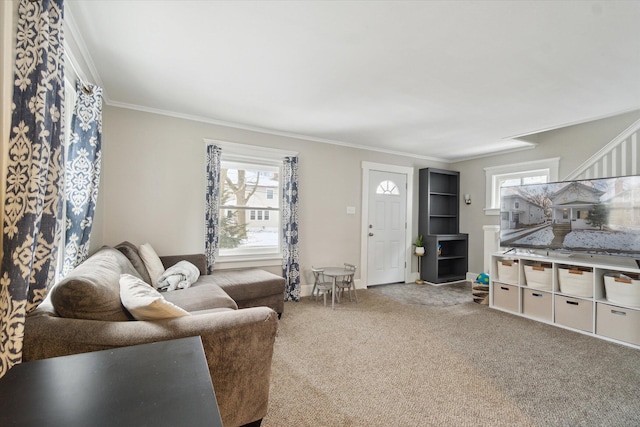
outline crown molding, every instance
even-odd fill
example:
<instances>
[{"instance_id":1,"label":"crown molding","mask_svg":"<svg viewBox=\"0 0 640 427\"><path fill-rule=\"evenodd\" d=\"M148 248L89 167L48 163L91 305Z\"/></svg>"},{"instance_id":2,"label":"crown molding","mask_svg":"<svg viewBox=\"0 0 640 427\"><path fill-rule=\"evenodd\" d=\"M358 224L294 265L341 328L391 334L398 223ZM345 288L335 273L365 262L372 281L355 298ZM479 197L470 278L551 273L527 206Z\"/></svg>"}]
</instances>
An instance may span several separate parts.
<instances>
[{"instance_id":1,"label":"crown molding","mask_svg":"<svg viewBox=\"0 0 640 427\"><path fill-rule=\"evenodd\" d=\"M386 149L373 147L352 143L322 138L301 134L281 131L238 123L209 118L195 115L184 114L171 111L132 104L111 101L106 104L115 107L129 109L154 114L162 115L187 120L210 124L232 128L236 129L262 133L272 135L333 145L356 149L376 152L437 162L448 163L454 163L451 160Z\"/></svg>"}]
</instances>

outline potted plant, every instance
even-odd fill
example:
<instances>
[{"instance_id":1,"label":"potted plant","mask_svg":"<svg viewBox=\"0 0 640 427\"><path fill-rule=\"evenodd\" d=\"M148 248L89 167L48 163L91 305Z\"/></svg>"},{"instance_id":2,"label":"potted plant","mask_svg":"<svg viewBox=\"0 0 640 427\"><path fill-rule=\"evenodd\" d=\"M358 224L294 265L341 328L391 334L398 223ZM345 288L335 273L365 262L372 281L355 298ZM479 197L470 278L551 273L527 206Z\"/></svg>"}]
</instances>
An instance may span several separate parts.
<instances>
[{"instance_id":1,"label":"potted plant","mask_svg":"<svg viewBox=\"0 0 640 427\"><path fill-rule=\"evenodd\" d=\"M420 256L424 255L425 251L423 239L423 235L419 235L416 239L414 243L413 243L415 247L415 254L419 256Z\"/></svg>"}]
</instances>

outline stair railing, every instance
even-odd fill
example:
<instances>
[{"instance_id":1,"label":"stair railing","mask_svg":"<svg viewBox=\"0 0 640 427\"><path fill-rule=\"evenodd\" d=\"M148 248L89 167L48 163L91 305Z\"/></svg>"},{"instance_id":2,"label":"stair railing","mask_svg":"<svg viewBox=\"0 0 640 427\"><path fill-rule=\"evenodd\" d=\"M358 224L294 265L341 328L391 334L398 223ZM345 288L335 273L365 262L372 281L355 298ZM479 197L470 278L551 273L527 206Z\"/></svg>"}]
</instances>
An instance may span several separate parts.
<instances>
[{"instance_id":1,"label":"stair railing","mask_svg":"<svg viewBox=\"0 0 640 427\"><path fill-rule=\"evenodd\" d=\"M565 180L601 178L630 175L636 175L640 172L638 168L640 167L638 146L640 138L640 119L626 129L567 176Z\"/></svg>"}]
</instances>

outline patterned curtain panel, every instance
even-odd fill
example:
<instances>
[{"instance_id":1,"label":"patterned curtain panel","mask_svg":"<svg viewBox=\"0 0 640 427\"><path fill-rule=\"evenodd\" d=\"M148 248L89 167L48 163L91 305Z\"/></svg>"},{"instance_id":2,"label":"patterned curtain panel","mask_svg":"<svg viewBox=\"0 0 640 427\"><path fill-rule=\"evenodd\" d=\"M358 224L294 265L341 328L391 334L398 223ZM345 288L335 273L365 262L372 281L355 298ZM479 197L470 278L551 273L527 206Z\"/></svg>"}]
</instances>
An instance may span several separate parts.
<instances>
[{"instance_id":1,"label":"patterned curtain panel","mask_svg":"<svg viewBox=\"0 0 640 427\"><path fill-rule=\"evenodd\" d=\"M283 232L283 276L286 280L285 301L299 301L300 295L299 249L298 248L298 157L285 157L283 167L283 208L282 212Z\"/></svg>"},{"instance_id":2,"label":"patterned curtain panel","mask_svg":"<svg viewBox=\"0 0 640 427\"><path fill-rule=\"evenodd\" d=\"M65 238L63 276L88 257L90 237L98 194L100 177L102 126L102 88L92 85L84 85L78 82L76 90L77 98L71 124L71 135L68 145L65 162L65 199L66 203L65 218Z\"/></svg>"},{"instance_id":3,"label":"patterned curtain panel","mask_svg":"<svg viewBox=\"0 0 640 427\"><path fill-rule=\"evenodd\" d=\"M7 174L3 224L3 252L0 281L0 378L14 365L21 362L25 315L45 298L48 285L54 276L58 224L61 218L62 205L60 198L63 183L64 93L63 33L63 0L43 0L37 1L21 0L18 7L17 43L13 93L13 106L7 164Z\"/></svg>"},{"instance_id":4,"label":"patterned curtain panel","mask_svg":"<svg viewBox=\"0 0 640 427\"><path fill-rule=\"evenodd\" d=\"M207 145L206 150L206 172L207 176L205 210L205 254L207 262L207 270L209 274L213 271L215 260L219 245L219 235L218 231L219 217L220 181L220 168L221 148L215 145Z\"/></svg>"}]
</instances>

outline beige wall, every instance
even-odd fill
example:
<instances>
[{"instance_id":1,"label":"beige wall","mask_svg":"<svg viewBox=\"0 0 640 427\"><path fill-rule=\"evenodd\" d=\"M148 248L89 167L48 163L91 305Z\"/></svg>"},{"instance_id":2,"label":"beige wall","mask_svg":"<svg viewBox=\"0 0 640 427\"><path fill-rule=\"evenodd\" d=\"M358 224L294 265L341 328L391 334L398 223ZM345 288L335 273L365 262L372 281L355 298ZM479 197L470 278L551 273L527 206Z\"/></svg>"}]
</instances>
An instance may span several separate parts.
<instances>
[{"instance_id":1,"label":"beige wall","mask_svg":"<svg viewBox=\"0 0 640 427\"><path fill-rule=\"evenodd\" d=\"M479 273L483 268L483 225L498 225L498 216L484 215L485 185L485 167L516 163L560 156L560 180L566 176L632 123L640 117L640 111L540 134L537 138L538 146L534 149L451 164L443 164L363 150L237 129L120 108L105 107L104 122L102 184L92 247L129 240L136 244L150 242L162 254L202 252L204 245L204 138L298 151L300 174L300 231L301 269L306 276L311 265L334 264L348 261L360 263L361 161L412 167L416 168L415 181L413 236L417 233L417 169L430 166L461 171L461 192L471 194L472 205L461 204L461 232L469 233L469 272ZM356 215L346 215L346 206L356 206ZM415 261L412 270L417 271Z\"/></svg>"},{"instance_id":2,"label":"beige wall","mask_svg":"<svg viewBox=\"0 0 640 427\"><path fill-rule=\"evenodd\" d=\"M299 232L301 269L305 276L312 265L328 265L346 262L360 264L360 241L362 161L417 168L426 167L447 167L443 164L405 157L237 129L114 107L106 107L104 113L102 184L95 229L92 238L94 247L104 244L112 245L126 239L138 245L149 241L160 254L172 254L202 252L204 247L205 138L295 151L299 152L300 206L300 227ZM414 202L415 208L413 230L417 230L417 193ZM346 215L346 206L356 206L356 215ZM414 186L417 190L417 176L416 172ZM412 269L417 272L417 263Z\"/></svg>"},{"instance_id":3,"label":"beige wall","mask_svg":"<svg viewBox=\"0 0 640 427\"><path fill-rule=\"evenodd\" d=\"M556 157L560 158L558 179L563 179L634 122L640 118L640 110L630 113L538 134L536 140L538 146L534 149L451 164L449 168L461 171L461 192L471 194L472 205L461 205L461 232L469 234L469 271L476 273L483 272L483 225L499 225L499 216L489 216L484 214L485 202L485 173L484 168Z\"/></svg>"}]
</instances>

